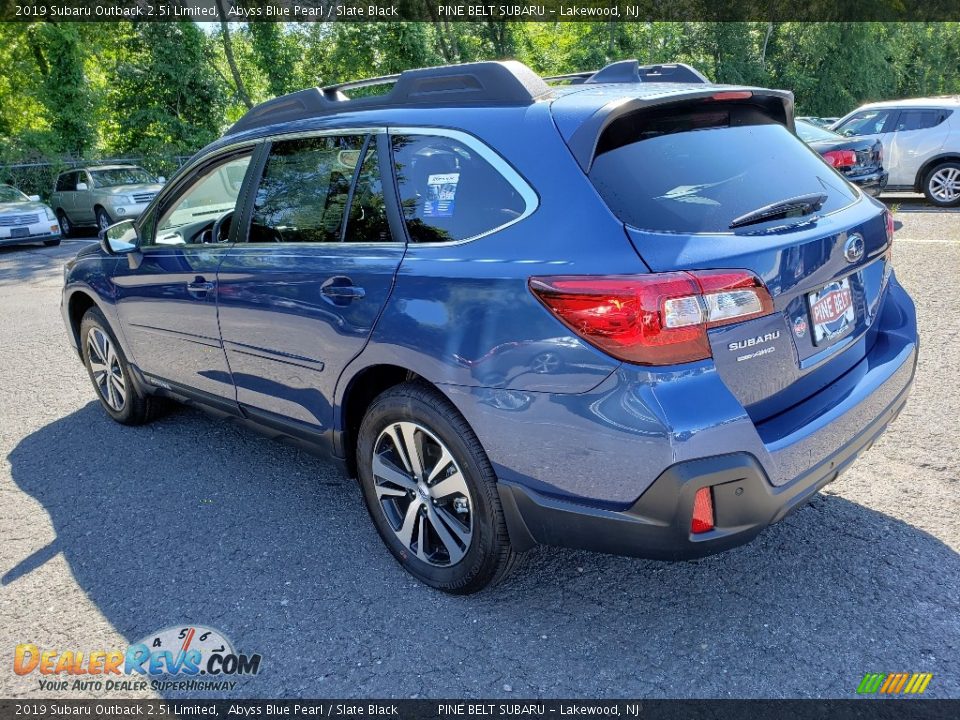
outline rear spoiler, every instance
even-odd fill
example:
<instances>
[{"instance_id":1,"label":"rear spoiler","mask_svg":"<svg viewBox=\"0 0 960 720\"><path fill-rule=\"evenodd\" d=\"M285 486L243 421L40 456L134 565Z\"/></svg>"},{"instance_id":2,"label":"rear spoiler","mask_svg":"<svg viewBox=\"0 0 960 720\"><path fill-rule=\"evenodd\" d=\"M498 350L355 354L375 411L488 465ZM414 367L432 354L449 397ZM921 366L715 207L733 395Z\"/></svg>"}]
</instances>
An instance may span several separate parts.
<instances>
[{"instance_id":1,"label":"rear spoiler","mask_svg":"<svg viewBox=\"0 0 960 720\"><path fill-rule=\"evenodd\" d=\"M642 97L626 97L611 101L598 110L578 127L567 143L576 160L585 173L589 173L599 141L605 130L615 121L631 114L666 105L688 103L692 101L745 101L763 108L773 118L795 133L794 118L794 97L791 91L746 87L722 86L714 85L686 92Z\"/></svg>"}]
</instances>

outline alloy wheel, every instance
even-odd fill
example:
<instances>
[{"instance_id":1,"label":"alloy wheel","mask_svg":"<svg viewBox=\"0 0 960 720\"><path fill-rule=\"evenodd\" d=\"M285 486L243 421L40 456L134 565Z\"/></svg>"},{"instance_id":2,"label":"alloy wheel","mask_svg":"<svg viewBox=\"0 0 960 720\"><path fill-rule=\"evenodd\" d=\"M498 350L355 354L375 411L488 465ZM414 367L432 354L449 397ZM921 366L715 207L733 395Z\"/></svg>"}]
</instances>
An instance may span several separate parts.
<instances>
[{"instance_id":1,"label":"alloy wheel","mask_svg":"<svg viewBox=\"0 0 960 720\"><path fill-rule=\"evenodd\" d=\"M404 421L389 424L380 434L374 446L372 465L375 491L382 511L395 535L409 552L428 564L443 567L455 565L462 559L470 547L474 528L473 518L474 502L464 476L448 448L428 429L414 422Z\"/></svg>"},{"instance_id":2,"label":"alloy wheel","mask_svg":"<svg viewBox=\"0 0 960 720\"><path fill-rule=\"evenodd\" d=\"M109 219L106 214L101 212L97 216L99 228L101 231L105 230L110 227L111 224Z\"/></svg>"},{"instance_id":3,"label":"alloy wheel","mask_svg":"<svg viewBox=\"0 0 960 720\"><path fill-rule=\"evenodd\" d=\"M70 222L68 218L65 214L61 214L59 218L59 222L61 227L62 234L68 235L71 231L71 227Z\"/></svg>"},{"instance_id":4,"label":"alloy wheel","mask_svg":"<svg viewBox=\"0 0 960 720\"><path fill-rule=\"evenodd\" d=\"M957 201L960 197L960 169L953 167L946 167L938 170L931 175L929 182L930 193L938 200L942 202L949 203Z\"/></svg>"},{"instance_id":5,"label":"alloy wheel","mask_svg":"<svg viewBox=\"0 0 960 720\"><path fill-rule=\"evenodd\" d=\"M119 357L113 344L105 332L99 328L94 327L89 330L87 337L87 343L89 363L94 382L103 399L110 408L118 412L122 410L126 399L126 383Z\"/></svg>"}]
</instances>

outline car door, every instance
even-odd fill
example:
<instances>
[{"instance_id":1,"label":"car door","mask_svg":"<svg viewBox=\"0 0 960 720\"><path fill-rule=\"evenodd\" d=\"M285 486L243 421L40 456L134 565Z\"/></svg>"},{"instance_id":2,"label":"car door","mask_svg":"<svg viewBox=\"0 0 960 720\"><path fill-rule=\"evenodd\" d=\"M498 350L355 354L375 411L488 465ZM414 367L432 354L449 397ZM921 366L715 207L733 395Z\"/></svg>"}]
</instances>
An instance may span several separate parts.
<instances>
[{"instance_id":1,"label":"car door","mask_svg":"<svg viewBox=\"0 0 960 720\"><path fill-rule=\"evenodd\" d=\"M914 108L901 110L889 139L885 143L886 152L883 163L890 173L889 185L912 186L917 178L917 174L925 162L940 151L948 137L949 126L945 121L949 114L947 110L932 108Z\"/></svg>"},{"instance_id":2,"label":"car door","mask_svg":"<svg viewBox=\"0 0 960 720\"><path fill-rule=\"evenodd\" d=\"M140 253L119 264L114 277L119 318L135 363L151 382L229 409L236 409L234 388L220 338L217 314L216 272L236 233L232 218L253 153L252 145L205 161L186 174L140 223Z\"/></svg>"},{"instance_id":3,"label":"car door","mask_svg":"<svg viewBox=\"0 0 960 720\"><path fill-rule=\"evenodd\" d=\"M296 433L321 434L329 430L332 420L331 401L340 372L363 348L390 293L404 250L403 234L391 230L387 205L395 195L384 192L382 177L392 184L392 176L385 172L384 133L339 132L276 140L270 145L258 185L242 223L243 239L230 249L218 272L220 331L236 387L236 398L246 413L266 423L280 424Z\"/></svg>"},{"instance_id":4,"label":"car door","mask_svg":"<svg viewBox=\"0 0 960 720\"><path fill-rule=\"evenodd\" d=\"M60 209L65 212L70 220L74 222L73 203L73 198L75 191L77 173L75 170L61 174L58 178L56 187L58 196L55 201L56 209Z\"/></svg>"},{"instance_id":5,"label":"car door","mask_svg":"<svg viewBox=\"0 0 960 720\"><path fill-rule=\"evenodd\" d=\"M85 184L87 188L82 190L78 188L72 195L71 216L75 224L82 224L86 225L95 223L95 214L93 208L93 192L94 182L90 173L84 169L77 172L76 185Z\"/></svg>"}]
</instances>

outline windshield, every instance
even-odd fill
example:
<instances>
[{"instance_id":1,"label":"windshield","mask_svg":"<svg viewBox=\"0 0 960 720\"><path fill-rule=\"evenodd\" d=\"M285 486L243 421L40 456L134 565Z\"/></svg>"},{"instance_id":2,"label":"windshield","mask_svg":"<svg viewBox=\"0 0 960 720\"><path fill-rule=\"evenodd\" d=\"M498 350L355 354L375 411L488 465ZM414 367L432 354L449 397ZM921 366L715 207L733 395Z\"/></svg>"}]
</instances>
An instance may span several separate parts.
<instances>
[{"instance_id":1,"label":"windshield","mask_svg":"<svg viewBox=\"0 0 960 720\"><path fill-rule=\"evenodd\" d=\"M133 184L151 184L156 182L156 179L146 171L141 168L135 167L126 167L122 168L117 168L101 170L94 170L90 171L95 187L106 187Z\"/></svg>"},{"instance_id":2,"label":"windshield","mask_svg":"<svg viewBox=\"0 0 960 720\"><path fill-rule=\"evenodd\" d=\"M10 186L0 186L0 202L4 203L13 202L24 202L29 201L29 198L24 194L18 190Z\"/></svg>"},{"instance_id":3,"label":"windshield","mask_svg":"<svg viewBox=\"0 0 960 720\"><path fill-rule=\"evenodd\" d=\"M827 196L818 212L828 213L849 205L856 197L854 192L819 156L782 125L760 115L755 109L745 108L661 111L636 118L621 128L612 127L601 138L589 177L612 211L626 224L642 230L675 233L705 233L728 232L734 219L770 204L807 195Z\"/></svg>"},{"instance_id":4,"label":"windshield","mask_svg":"<svg viewBox=\"0 0 960 720\"><path fill-rule=\"evenodd\" d=\"M843 140L844 138L839 134L805 121L796 120L796 131L798 136L806 142L828 141L835 140Z\"/></svg>"}]
</instances>

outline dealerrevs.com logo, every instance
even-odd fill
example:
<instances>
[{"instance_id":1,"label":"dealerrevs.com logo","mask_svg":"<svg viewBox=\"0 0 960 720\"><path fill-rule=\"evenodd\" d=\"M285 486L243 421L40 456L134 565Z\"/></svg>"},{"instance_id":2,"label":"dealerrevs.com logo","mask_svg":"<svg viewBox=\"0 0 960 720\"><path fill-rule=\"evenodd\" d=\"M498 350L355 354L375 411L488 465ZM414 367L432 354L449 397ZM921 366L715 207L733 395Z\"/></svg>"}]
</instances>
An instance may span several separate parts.
<instances>
[{"instance_id":1,"label":"dealerrevs.com logo","mask_svg":"<svg viewBox=\"0 0 960 720\"><path fill-rule=\"evenodd\" d=\"M258 675L261 664L261 655L237 653L230 640L218 630L201 626L172 627L150 635L124 649L69 650L45 649L29 643L17 645L14 655L13 671L20 676L38 675L40 690L59 692L66 691L131 691L151 689L155 691L178 690L233 690L237 683L234 677Z\"/></svg>"}]
</instances>

